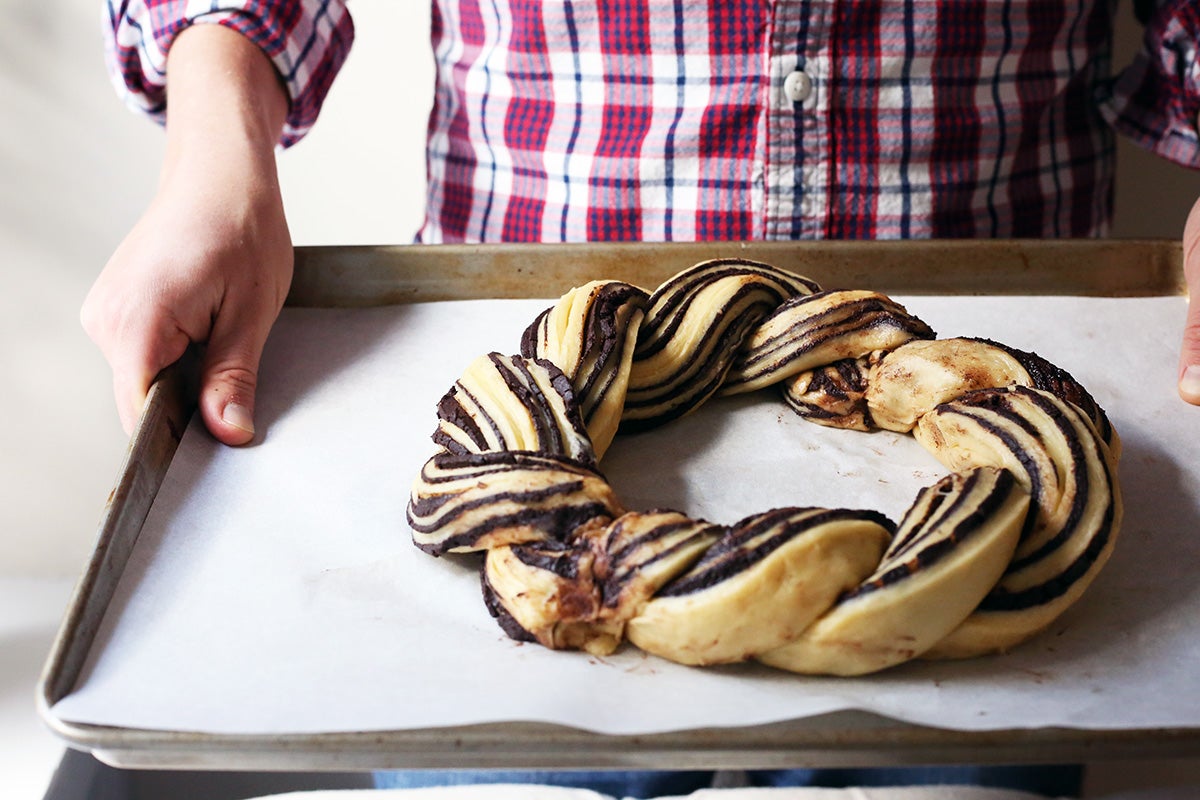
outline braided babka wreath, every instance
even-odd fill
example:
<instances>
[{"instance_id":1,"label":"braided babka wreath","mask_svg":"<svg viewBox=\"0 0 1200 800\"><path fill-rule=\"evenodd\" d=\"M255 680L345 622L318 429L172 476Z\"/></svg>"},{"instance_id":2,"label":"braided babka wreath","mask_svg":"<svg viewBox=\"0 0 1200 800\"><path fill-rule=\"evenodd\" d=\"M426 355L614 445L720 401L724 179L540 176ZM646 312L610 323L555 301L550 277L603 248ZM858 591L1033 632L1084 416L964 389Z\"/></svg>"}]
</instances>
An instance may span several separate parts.
<instances>
[{"instance_id":1,"label":"braided babka wreath","mask_svg":"<svg viewBox=\"0 0 1200 800\"><path fill-rule=\"evenodd\" d=\"M929 327L886 296L868 291L821 291L814 282L765 264L739 259L705 261L673 277L653 293L613 280L573 288L523 333L520 357L491 353L474 361L438 405L437 452L413 484L408 516L416 546L432 555L486 550L481 576L487 607L509 637L607 655L626 639L646 651L686 665L755 661L798 673L858 675L886 668L916 657L959 658L1007 650L1044 629L1082 594L1110 555L1122 515L1115 469L1120 442L1101 409L1075 379L1036 355L980 339L937 339ZM778 383L789 406L813 422L839 427L909 432L953 472L920 492L898 525L873 510L781 508L755 514L729 526L693 519L676 510L626 511L597 466L617 431L645 430L683 416L713 395L752 391Z\"/></svg>"}]
</instances>

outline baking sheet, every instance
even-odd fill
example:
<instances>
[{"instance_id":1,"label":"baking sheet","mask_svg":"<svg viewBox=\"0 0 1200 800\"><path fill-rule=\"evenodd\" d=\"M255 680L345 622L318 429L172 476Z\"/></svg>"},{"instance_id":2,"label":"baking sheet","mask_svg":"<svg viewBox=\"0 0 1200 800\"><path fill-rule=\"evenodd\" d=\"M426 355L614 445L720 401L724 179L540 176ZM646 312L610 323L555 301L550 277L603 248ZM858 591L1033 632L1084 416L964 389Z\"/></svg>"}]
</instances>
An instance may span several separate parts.
<instances>
[{"instance_id":1,"label":"baking sheet","mask_svg":"<svg viewBox=\"0 0 1200 800\"><path fill-rule=\"evenodd\" d=\"M515 350L520 331L546 301L486 301L347 310L288 309L275 329L264 360L259 408L260 444L239 451L217 446L195 425L185 434L73 692L54 705L53 715L66 721L133 728L251 734L413 729L494 721L548 721L605 733L637 733L771 722L841 709L865 709L910 722L968 730L1065 726L1100 730L1195 726L1200 716L1200 683L1192 675L1200 638L1200 597L1190 578L1197 551L1200 473L1191 443L1200 442L1200 409L1187 408L1173 396L1175 361L1184 308L1179 298L922 298L905 301L943 335L982 335L1039 352L1074 373L1109 411L1124 438L1125 525L1115 556L1092 590L1048 634L1006 656L956 663L917 663L861 680L802 678L751 666L698 670L671 664L629 649L603 659L510 642L481 606L475 569L468 559L431 559L410 546L403 515L410 480L429 453L434 404L471 358L490 349ZM660 431L619 441L603 466L628 507L672 505L723 523L775 505L854 505L899 516L917 490L944 471L907 437L832 431L805 423L766 394L716 403Z\"/></svg>"}]
</instances>

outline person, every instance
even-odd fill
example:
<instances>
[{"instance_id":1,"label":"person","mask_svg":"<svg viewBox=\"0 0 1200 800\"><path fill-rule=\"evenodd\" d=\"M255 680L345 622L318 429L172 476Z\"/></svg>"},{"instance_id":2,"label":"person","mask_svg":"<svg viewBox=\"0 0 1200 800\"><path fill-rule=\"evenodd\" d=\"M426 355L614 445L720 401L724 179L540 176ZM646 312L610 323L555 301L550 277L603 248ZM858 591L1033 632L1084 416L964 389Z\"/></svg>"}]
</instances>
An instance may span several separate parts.
<instances>
[{"instance_id":1,"label":"person","mask_svg":"<svg viewBox=\"0 0 1200 800\"><path fill-rule=\"evenodd\" d=\"M1115 77L1109 74L1114 4L1108 1L998 0L971 3L805 0L569 0L562 3L434 0L432 34L437 81L427 146L427 211L418 242L1103 236L1111 221L1115 131L1184 166L1200 167L1200 8L1189 0L1136 3L1145 21L1145 45L1133 64ZM194 343L205 343L198 408L213 437L233 446L253 440L258 360L291 281L292 249L276 174L276 148L294 145L310 129L354 39L353 23L343 0L107 0L108 61L118 89L130 105L166 123L167 146L158 189L141 219L113 253L82 306L82 323L111 365L118 413L130 431L155 376ZM1181 346L1178 394L1200 405L1200 303L1191 303ZM1182 240L1189 292L1200 295L1200 201L1188 216Z\"/></svg>"},{"instance_id":2,"label":"person","mask_svg":"<svg viewBox=\"0 0 1200 800\"><path fill-rule=\"evenodd\" d=\"M428 210L420 241L1101 236L1109 225L1114 161L1112 127L1184 166L1200 166L1197 114L1200 109L1200 9L1182 0L1161 3L1146 23L1146 48L1116 81L1107 76L1112 10L1109 2L866 3L645 0L639 3L525 3L437 0L432 16L437 83L428 147ZM107 1L108 60L117 86L132 106L166 121L167 148L158 189L143 216L113 254L82 305L81 322L111 365L117 410L130 431L156 374L194 342L206 342L199 409L212 435L231 446L251 441L258 358L291 280L291 246L276 174L275 147L295 143L310 128L354 38L351 18L340 0L215 0L204 5L173 0ZM1191 303L1181 351L1178 393L1200 404L1200 303ZM1200 204L1182 233L1190 291L1200 292Z\"/></svg>"}]
</instances>

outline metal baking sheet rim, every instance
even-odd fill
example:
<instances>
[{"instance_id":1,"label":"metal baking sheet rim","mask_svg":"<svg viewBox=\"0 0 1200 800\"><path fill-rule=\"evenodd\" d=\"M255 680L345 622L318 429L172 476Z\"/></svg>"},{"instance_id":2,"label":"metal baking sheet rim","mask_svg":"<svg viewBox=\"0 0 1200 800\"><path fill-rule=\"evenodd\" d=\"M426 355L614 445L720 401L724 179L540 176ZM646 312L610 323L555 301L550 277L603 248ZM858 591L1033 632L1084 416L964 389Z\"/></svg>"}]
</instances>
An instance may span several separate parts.
<instances>
[{"instance_id":1,"label":"metal baking sheet rim","mask_svg":"<svg viewBox=\"0 0 1200 800\"><path fill-rule=\"evenodd\" d=\"M1089 730L1052 728L970 732L918 726L855 710L770 725L616 737L541 723L504 723L436 729L276 735L232 735L137 729L72 723L55 717L53 704L72 690L137 537L192 412L188 389L196 374L193 359L185 358L156 381L104 509L91 558L75 589L39 681L37 705L45 724L71 747L86 750L111 766L136 768L360 770L398 768L768 768L815 766L876 766L929 763L1087 761L1103 758L1174 757L1200 753L1200 728ZM931 242L863 242L388 246L298 248L290 306L349 307L466 298L554 296L587 280L608 276L652 287L684 267L708 258L753 258L798 271L828 286L869 287L890 294L962 294L1151 296L1185 294L1179 243L1159 240L952 240Z\"/></svg>"}]
</instances>

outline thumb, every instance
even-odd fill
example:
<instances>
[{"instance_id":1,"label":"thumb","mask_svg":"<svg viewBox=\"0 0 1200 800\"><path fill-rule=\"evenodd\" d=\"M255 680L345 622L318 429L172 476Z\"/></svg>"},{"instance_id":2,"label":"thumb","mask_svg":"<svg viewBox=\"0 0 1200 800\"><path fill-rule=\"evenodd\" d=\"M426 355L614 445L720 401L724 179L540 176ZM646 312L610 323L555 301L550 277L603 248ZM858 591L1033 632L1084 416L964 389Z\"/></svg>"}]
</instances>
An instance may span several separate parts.
<instances>
[{"instance_id":1,"label":"thumb","mask_svg":"<svg viewBox=\"0 0 1200 800\"><path fill-rule=\"evenodd\" d=\"M1180 358L1178 392L1186 402L1200 405L1200 199L1189 214L1183 238L1184 271L1189 291L1189 297Z\"/></svg>"},{"instance_id":2,"label":"thumb","mask_svg":"<svg viewBox=\"0 0 1200 800\"><path fill-rule=\"evenodd\" d=\"M1200 405L1200 295L1200 287L1194 287L1191 291L1192 298L1188 306L1180 364L1180 376L1178 390L1181 397L1189 403Z\"/></svg>"},{"instance_id":3,"label":"thumb","mask_svg":"<svg viewBox=\"0 0 1200 800\"><path fill-rule=\"evenodd\" d=\"M244 445L252 441L255 434L254 413L259 364L268 329L259 330L255 325L237 329L218 319L208 342L201 377L199 409L208 431L219 441L228 445Z\"/></svg>"}]
</instances>

